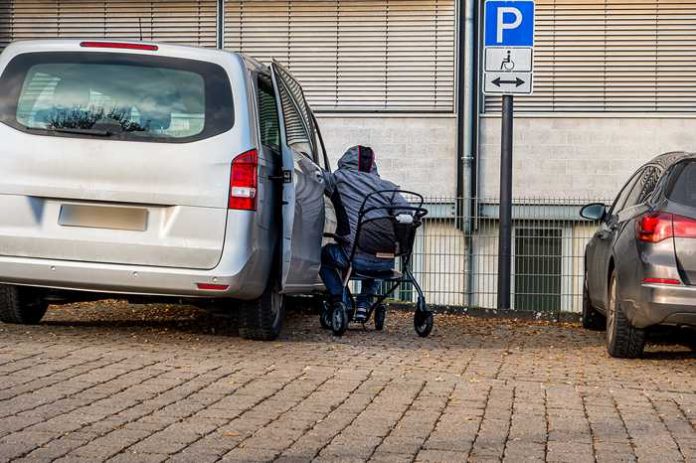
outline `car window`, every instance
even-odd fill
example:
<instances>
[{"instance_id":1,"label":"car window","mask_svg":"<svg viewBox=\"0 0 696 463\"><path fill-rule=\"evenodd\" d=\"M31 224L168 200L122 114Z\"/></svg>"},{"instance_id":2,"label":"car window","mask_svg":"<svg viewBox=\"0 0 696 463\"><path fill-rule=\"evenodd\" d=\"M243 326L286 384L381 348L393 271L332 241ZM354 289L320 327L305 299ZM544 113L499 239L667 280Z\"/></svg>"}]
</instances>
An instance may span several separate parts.
<instances>
[{"instance_id":1,"label":"car window","mask_svg":"<svg viewBox=\"0 0 696 463\"><path fill-rule=\"evenodd\" d=\"M671 188L667 196L671 200L677 203L688 206L696 207L696 162L687 162L675 171L676 179L671 182L672 184Z\"/></svg>"},{"instance_id":2,"label":"car window","mask_svg":"<svg viewBox=\"0 0 696 463\"><path fill-rule=\"evenodd\" d=\"M275 97L270 79L260 75L258 83L259 124L261 141L264 145L279 151L281 137L280 132L280 128Z\"/></svg>"},{"instance_id":3,"label":"car window","mask_svg":"<svg viewBox=\"0 0 696 463\"><path fill-rule=\"evenodd\" d=\"M314 162L318 164L318 155L316 147L315 131L309 108L306 101L301 87L297 81L282 67L274 63L273 68L278 81L281 105L283 109L284 122L287 140L288 145L309 158Z\"/></svg>"},{"instance_id":4,"label":"car window","mask_svg":"<svg viewBox=\"0 0 696 463\"><path fill-rule=\"evenodd\" d=\"M659 180L661 171L656 166L646 166L637 177L637 180L632 187L626 198L621 210L624 210L643 203L653 191Z\"/></svg>"},{"instance_id":5,"label":"car window","mask_svg":"<svg viewBox=\"0 0 696 463\"><path fill-rule=\"evenodd\" d=\"M31 53L18 56L11 61L2 77L3 89L13 103L3 105L0 112L3 122L19 129L49 135L72 136L101 136L125 140L146 141L185 141L212 136L232 128L233 114L229 80L221 67L208 63L170 58L110 53L62 53Z\"/></svg>"},{"instance_id":6,"label":"car window","mask_svg":"<svg viewBox=\"0 0 696 463\"><path fill-rule=\"evenodd\" d=\"M627 204L627 207L637 204L641 204L645 202L654 191L661 177L662 170L654 166L647 166L645 169L638 182L639 190L634 204Z\"/></svg>"},{"instance_id":7,"label":"car window","mask_svg":"<svg viewBox=\"0 0 696 463\"><path fill-rule=\"evenodd\" d=\"M610 211L609 215L612 216L617 214L624 209L624 205L626 204L628 197L632 192L635 185L643 171L641 170L635 173L624 186L618 195L613 204Z\"/></svg>"}]
</instances>

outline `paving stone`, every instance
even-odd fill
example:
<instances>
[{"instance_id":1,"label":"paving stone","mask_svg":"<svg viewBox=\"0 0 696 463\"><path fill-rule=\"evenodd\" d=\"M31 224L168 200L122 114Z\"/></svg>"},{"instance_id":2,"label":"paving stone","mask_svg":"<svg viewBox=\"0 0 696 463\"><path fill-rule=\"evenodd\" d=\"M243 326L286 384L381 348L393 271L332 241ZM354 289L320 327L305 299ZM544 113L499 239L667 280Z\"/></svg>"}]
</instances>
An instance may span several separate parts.
<instances>
[{"instance_id":1,"label":"paving stone","mask_svg":"<svg viewBox=\"0 0 696 463\"><path fill-rule=\"evenodd\" d=\"M696 462L696 355L678 346L649 345L646 360L616 361L607 357L602 333L587 332L574 325L525 322L439 314L432 337L420 340L413 334L411 315L392 310L385 332L350 330L341 340L320 329L316 315L290 312L282 339L268 344L238 339L235 327L196 309L158 304L137 307L111 301L50 308L44 325L25 327L3 325L0 349L0 435L0 462L42 463L149 462L195 463L275 461L279 463L319 462L566 462Z\"/></svg>"}]
</instances>

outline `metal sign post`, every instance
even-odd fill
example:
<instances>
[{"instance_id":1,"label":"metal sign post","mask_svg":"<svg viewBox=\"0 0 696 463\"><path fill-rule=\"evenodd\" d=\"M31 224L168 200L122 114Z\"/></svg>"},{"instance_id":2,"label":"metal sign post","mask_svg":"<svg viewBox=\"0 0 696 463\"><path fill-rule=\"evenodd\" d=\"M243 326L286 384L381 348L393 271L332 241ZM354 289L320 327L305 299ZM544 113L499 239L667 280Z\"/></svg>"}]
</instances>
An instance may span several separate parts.
<instances>
[{"instance_id":1,"label":"metal sign post","mask_svg":"<svg viewBox=\"0 0 696 463\"><path fill-rule=\"evenodd\" d=\"M514 95L530 95L533 91L533 60L535 5L533 0L486 0L484 14L484 83L483 90L485 95L502 95L502 111L499 230L498 281L497 305L499 309L511 309L512 239L512 195Z\"/></svg>"}]
</instances>

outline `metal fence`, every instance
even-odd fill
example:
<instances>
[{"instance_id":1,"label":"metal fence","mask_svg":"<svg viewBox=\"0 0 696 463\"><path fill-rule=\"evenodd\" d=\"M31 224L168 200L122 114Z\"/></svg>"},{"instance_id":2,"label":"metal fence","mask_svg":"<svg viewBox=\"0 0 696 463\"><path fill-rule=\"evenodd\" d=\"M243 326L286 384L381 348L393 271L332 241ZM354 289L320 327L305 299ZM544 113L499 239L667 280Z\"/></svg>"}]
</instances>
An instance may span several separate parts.
<instances>
[{"instance_id":1,"label":"metal fence","mask_svg":"<svg viewBox=\"0 0 696 463\"><path fill-rule=\"evenodd\" d=\"M495 199L463 198L429 198L426 203L429 213L418 234L414 250L413 263L414 273L424 290L430 304L476 308L495 308L497 304L498 219L499 201ZM512 310L539 313L577 312L581 310L585 246L599 224L584 220L578 215L581 206L590 202L608 202L594 199L529 198L513 200ZM413 301L416 295L407 287L395 296L398 300Z\"/></svg>"}]
</instances>

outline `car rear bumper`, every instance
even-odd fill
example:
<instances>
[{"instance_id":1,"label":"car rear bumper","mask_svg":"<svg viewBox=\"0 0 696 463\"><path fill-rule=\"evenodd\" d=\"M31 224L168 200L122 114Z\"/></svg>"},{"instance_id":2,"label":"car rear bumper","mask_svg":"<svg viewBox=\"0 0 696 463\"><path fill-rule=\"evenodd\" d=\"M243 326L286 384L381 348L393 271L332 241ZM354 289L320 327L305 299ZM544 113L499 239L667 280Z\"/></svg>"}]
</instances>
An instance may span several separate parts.
<instances>
[{"instance_id":1,"label":"car rear bumper","mask_svg":"<svg viewBox=\"0 0 696 463\"><path fill-rule=\"evenodd\" d=\"M268 264L264 265L264 256L253 253L242 266L226 266L224 261L214 270L202 270L110 264L56 260L4 257L0 257L0 283L82 291L137 295L253 299L259 297L265 288L268 272ZM228 286L223 290L202 290L198 288L198 283Z\"/></svg>"},{"instance_id":2,"label":"car rear bumper","mask_svg":"<svg viewBox=\"0 0 696 463\"><path fill-rule=\"evenodd\" d=\"M641 328L662 324L669 325L683 325L696 326L696 286L647 284L641 284L641 297L639 301L624 301L624 307L627 317L634 327Z\"/></svg>"}]
</instances>

